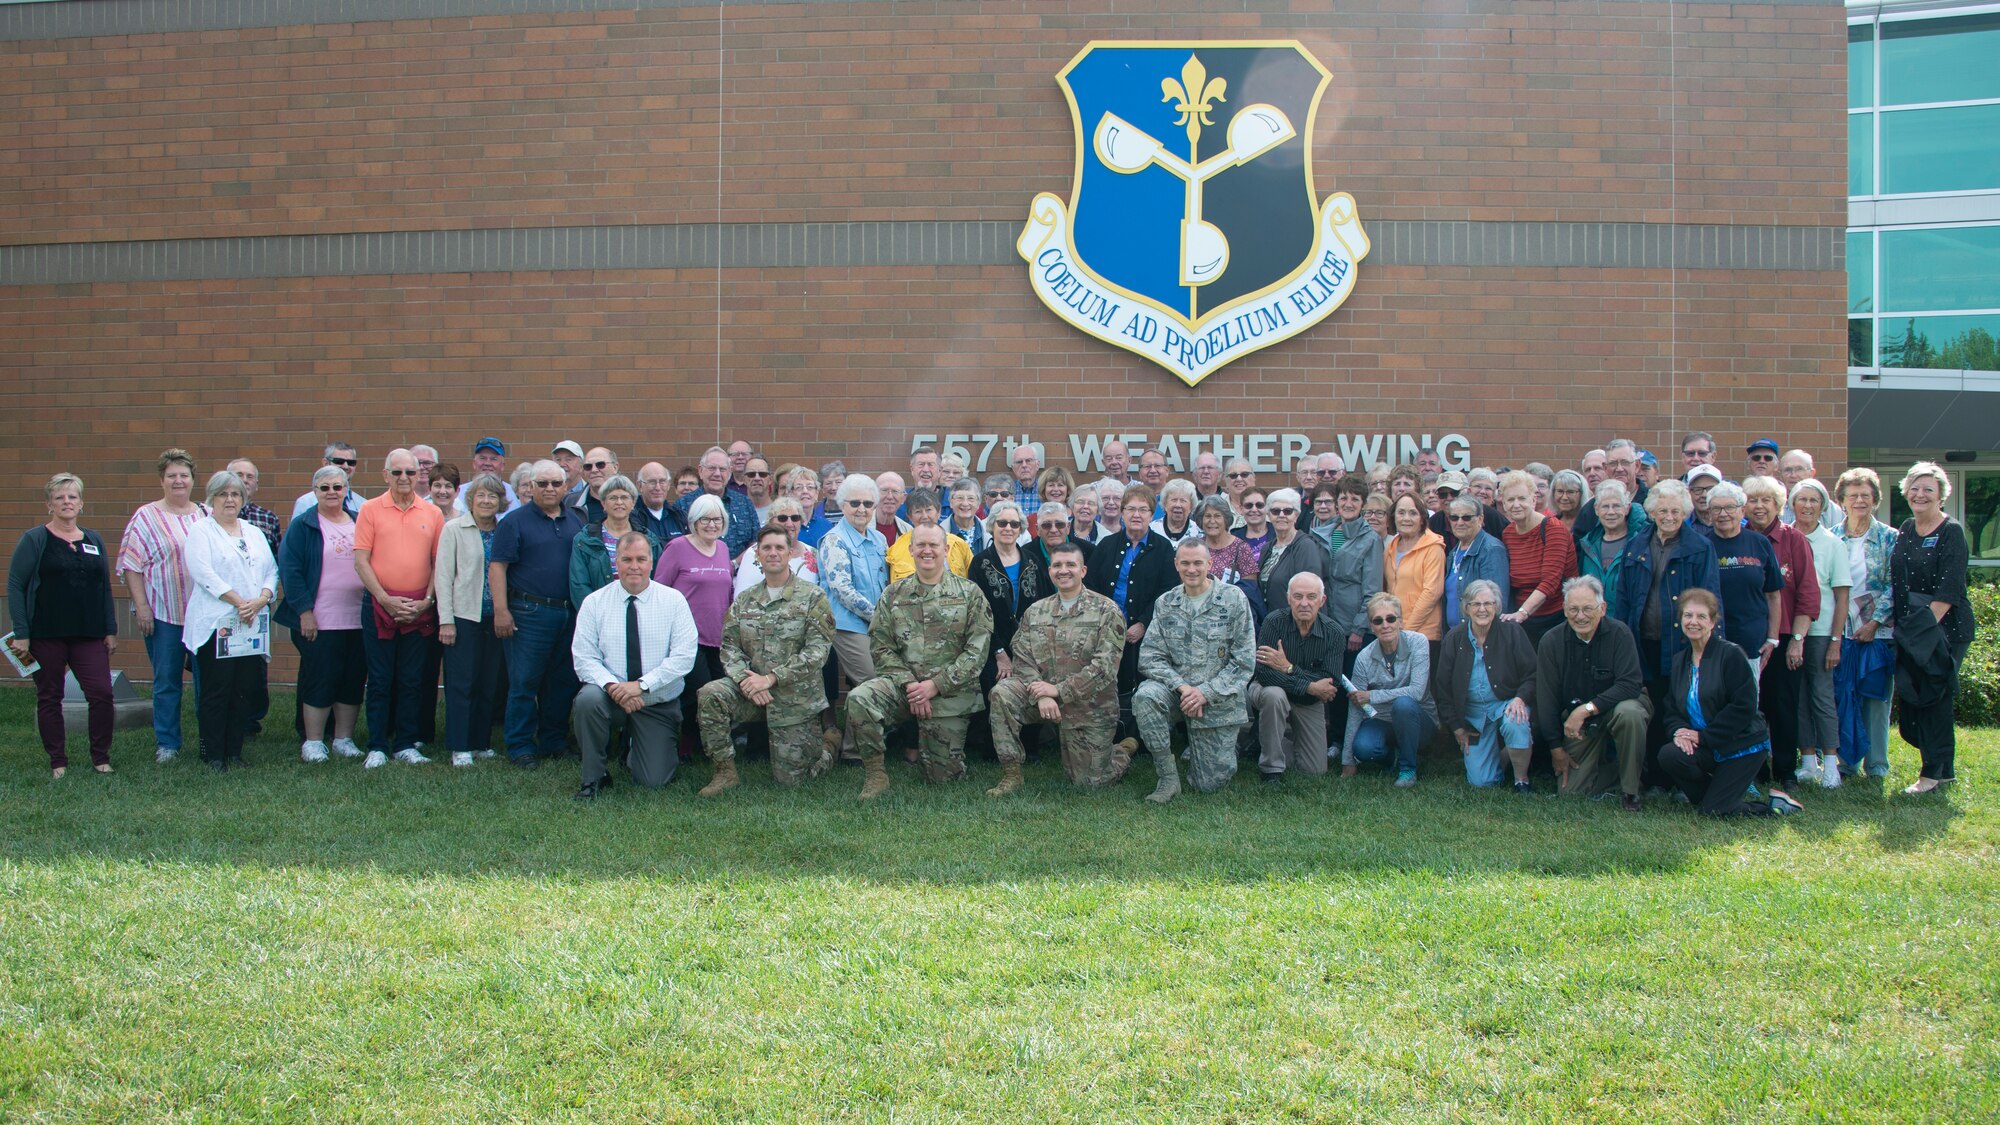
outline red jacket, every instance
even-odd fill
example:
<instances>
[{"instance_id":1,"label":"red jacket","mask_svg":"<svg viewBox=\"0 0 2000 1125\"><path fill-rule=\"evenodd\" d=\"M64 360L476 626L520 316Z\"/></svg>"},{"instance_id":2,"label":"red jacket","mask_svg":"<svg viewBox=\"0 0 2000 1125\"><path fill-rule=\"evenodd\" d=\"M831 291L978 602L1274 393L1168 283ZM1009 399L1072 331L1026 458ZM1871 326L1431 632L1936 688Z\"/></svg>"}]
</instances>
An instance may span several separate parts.
<instances>
[{"instance_id":1,"label":"red jacket","mask_svg":"<svg viewBox=\"0 0 2000 1125\"><path fill-rule=\"evenodd\" d=\"M1518 608L1536 589L1543 592L1545 599L1533 616L1559 614L1563 611L1562 582L1578 575L1574 541L1566 525L1557 517L1545 516L1535 530L1522 535L1511 522L1503 531L1502 540L1508 556L1512 603Z\"/></svg>"},{"instance_id":2,"label":"red jacket","mask_svg":"<svg viewBox=\"0 0 2000 1125\"><path fill-rule=\"evenodd\" d=\"M1816 618L1820 612L1822 595L1811 545L1804 535L1792 526L1776 521L1768 528L1755 528L1767 537L1780 564L1784 579L1781 601L1782 620L1770 626L1775 634L1791 635L1796 618L1802 615L1810 620Z\"/></svg>"}]
</instances>

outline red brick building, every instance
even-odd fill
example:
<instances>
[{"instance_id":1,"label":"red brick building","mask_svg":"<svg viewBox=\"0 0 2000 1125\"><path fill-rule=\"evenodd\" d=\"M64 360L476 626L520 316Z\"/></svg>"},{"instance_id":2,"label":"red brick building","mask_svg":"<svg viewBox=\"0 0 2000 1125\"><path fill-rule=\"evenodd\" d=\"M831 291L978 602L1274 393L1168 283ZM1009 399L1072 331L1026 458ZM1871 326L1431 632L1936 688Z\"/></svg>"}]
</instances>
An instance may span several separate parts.
<instances>
[{"instance_id":1,"label":"red brick building","mask_svg":"<svg viewBox=\"0 0 2000 1125\"><path fill-rule=\"evenodd\" d=\"M19 530L40 517L40 482L66 468L89 482L85 522L114 536L134 504L157 495L150 465L164 446L188 447L206 472L241 454L260 462L266 499L296 497L329 436L357 444L367 493L386 449L425 440L461 463L480 434L502 435L519 459L565 437L679 465L713 442L747 437L781 459L899 468L915 433L1030 435L1069 465L1069 434L1299 434L1328 449L1343 435L1464 435L1474 465L1573 458L1615 433L1675 458L1681 430L1713 429L1727 458L1754 434L1845 459L1845 17L1834 4L1302 2L1222 12L1207 4L907 2L710 5L653 0L194 0L181 4L70 2L1 6L0 326L5 369L4 524ZM1159 367L1069 329L1035 299L1014 244L1036 192L1069 193L1076 137L1056 73L1092 39L1298 39L1332 72L1312 133L1316 190L1350 192L1374 244L1347 304L1318 327L1225 367L1191 389Z\"/></svg>"}]
</instances>

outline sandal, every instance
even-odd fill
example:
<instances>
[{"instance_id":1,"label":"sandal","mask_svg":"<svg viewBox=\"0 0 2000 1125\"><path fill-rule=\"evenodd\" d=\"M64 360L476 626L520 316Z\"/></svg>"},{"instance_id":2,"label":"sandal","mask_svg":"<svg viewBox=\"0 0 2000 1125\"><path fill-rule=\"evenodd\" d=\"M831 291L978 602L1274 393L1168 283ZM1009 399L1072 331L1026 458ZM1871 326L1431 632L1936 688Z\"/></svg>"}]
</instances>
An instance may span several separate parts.
<instances>
[{"instance_id":1,"label":"sandal","mask_svg":"<svg viewBox=\"0 0 2000 1125\"><path fill-rule=\"evenodd\" d=\"M1948 779L1921 778L1920 778L1902 791L1905 795L1916 796L1935 792L1946 787L1949 783Z\"/></svg>"},{"instance_id":2,"label":"sandal","mask_svg":"<svg viewBox=\"0 0 2000 1125\"><path fill-rule=\"evenodd\" d=\"M107 762L102 764L97 764L93 767L96 772L103 775L108 775L114 773L113 767Z\"/></svg>"},{"instance_id":3,"label":"sandal","mask_svg":"<svg viewBox=\"0 0 2000 1125\"><path fill-rule=\"evenodd\" d=\"M61 766L51 767L52 771L52 780L61 780L66 774L67 767Z\"/></svg>"}]
</instances>

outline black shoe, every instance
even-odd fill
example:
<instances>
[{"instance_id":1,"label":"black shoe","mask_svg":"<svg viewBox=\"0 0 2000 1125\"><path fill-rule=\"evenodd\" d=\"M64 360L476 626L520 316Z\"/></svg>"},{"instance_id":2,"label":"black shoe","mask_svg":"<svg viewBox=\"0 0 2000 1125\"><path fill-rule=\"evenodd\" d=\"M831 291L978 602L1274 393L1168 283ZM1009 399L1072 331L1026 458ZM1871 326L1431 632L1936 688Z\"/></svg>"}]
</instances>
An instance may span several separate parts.
<instances>
[{"instance_id":1,"label":"black shoe","mask_svg":"<svg viewBox=\"0 0 2000 1125\"><path fill-rule=\"evenodd\" d=\"M1621 808L1627 812L1640 812L1642 808L1640 797L1630 794L1621 794Z\"/></svg>"},{"instance_id":2,"label":"black shoe","mask_svg":"<svg viewBox=\"0 0 2000 1125\"><path fill-rule=\"evenodd\" d=\"M1283 783L1285 778L1284 774L1280 772L1266 772L1261 774L1262 782L1267 785L1278 785Z\"/></svg>"},{"instance_id":3,"label":"black shoe","mask_svg":"<svg viewBox=\"0 0 2000 1125\"><path fill-rule=\"evenodd\" d=\"M1518 780L1513 783L1513 791L1518 795L1526 796L1531 795L1533 791L1532 786L1527 780Z\"/></svg>"},{"instance_id":4,"label":"black shoe","mask_svg":"<svg viewBox=\"0 0 2000 1125\"><path fill-rule=\"evenodd\" d=\"M528 770L535 770L540 768L541 764L540 760L532 755L509 758L511 762L517 769Z\"/></svg>"},{"instance_id":5,"label":"black shoe","mask_svg":"<svg viewBox=\"0 0 2000 1125\"><path fill-rule=\"evenodd\" d=\"M584 783L575 794L573 799L579 802L587 802L594 801L599 795L602 790L609 788L608 779L601 781Z\"/></svg>"},{"instance_id":6,"label":"black shoe","mask_svg":"<svg viewBox=\"0 0 2000 1125\"><path fill-rule=\"evenodd\" d=\"M219 759L207 760L208 767L214 772L218 774L225 773L228 767L226 761Z\"/></svg>"},{"instance_id":7,"label":"black shoe","mask_svg":"<svg viewBox=\"0 0 2000 1125\"><path fill-rule=\"evenodd\" d=\"M245 760L238 755L227 760L227 767L233 769L241 769L248 768Z\"/></svg>"},{"instance_id":8,"label":"black shoe","mask_svg":"<svg viewBox=\"0 0 2000 1125\"><path fill-rule=\"evenodd\" d=\"M246 737L254 737L262 733L262 721L253 720L247 725L246 732Z\"/></svg>"}]
</instances>

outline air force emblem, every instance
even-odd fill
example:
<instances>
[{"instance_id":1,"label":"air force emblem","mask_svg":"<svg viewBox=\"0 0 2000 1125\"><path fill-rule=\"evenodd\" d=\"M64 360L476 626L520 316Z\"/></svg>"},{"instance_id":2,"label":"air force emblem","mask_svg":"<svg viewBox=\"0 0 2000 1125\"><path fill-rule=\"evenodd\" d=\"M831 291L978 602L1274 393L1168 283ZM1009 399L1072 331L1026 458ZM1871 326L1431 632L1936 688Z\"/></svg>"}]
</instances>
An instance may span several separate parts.
<instances>
[{"instance_id":1,"label":"air force emblem","mask_svg":"<svg viewBox=\"0 0 2000 1125\"><path fill-rule=\"evenodd\" d=\"M1074 328L1163 365L1191 386L1221 366L1310 328L1337 309L1353 289L1356 264L1370 249L1350 194L1336 192L1321 203L1314 195L1311 141L1318 102L1331 76L1301 44L1286 42L1092 42L1057 75L1075 117L1076 169L1069 203L1052 193L1037 194L1017 245L1038 298Z\"/></svg>"}]
</instances>

